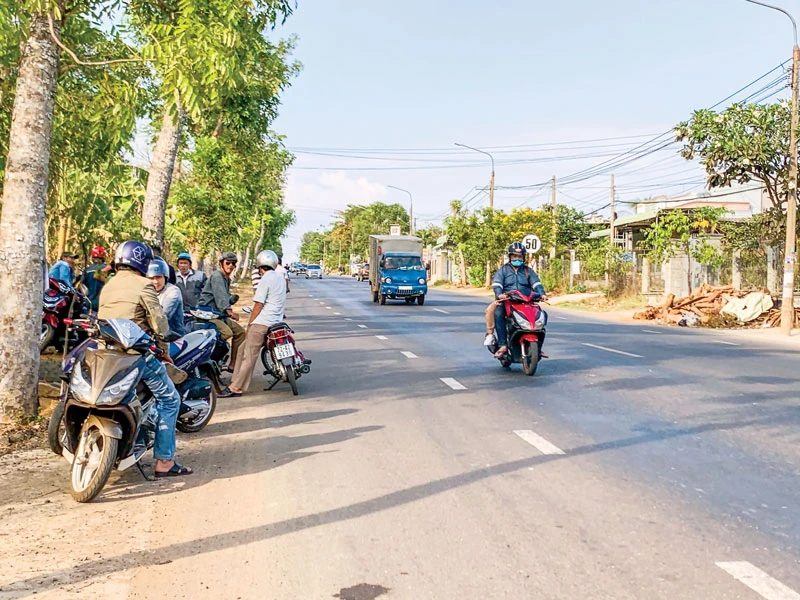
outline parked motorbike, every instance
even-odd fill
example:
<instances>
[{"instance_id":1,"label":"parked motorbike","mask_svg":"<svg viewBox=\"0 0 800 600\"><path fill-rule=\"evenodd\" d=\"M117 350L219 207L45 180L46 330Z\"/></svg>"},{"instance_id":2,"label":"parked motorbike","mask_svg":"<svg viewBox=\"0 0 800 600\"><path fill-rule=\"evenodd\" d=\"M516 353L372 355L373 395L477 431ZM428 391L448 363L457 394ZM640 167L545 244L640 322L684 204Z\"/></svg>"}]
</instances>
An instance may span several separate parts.
<instances>
[{"instance_id":1,"label":"parked motorbike","mask_svg":"<svg viewBox=\"0 0 800 600\"><path fill-rule=\"evenodd\" d=\"M194 308L185 313L185 324L192 332L203 331L213 331L215 334L215 344L210 358L214 362L218 376L223 371L227 369L231 360L231 347L229 343L222 338L216 326L210 321L227 317L211 309L205 308Z\"/></svg>"},{"instance_id":2,"label":"parked motorbike","mask_svg":"<svg viewBox=\"0 0 800 600\"><path fill-rule=\"evenodd\" d=\"M90 315L91 305L84 286L79 286L82 290L66 284L54 278L49 278L49 286L43 295L43 302L42 321L39 345L40 354L52 345L58 348L63 347L67 341L67 348L73 348L85 338L81 330L73 330L71 337L65 323L67 319L84 317Z\"/></svg>"},{"instance_id":3,"label":"parked motorbike","mask_svg":"<svg viewBox=\"0 0 800 600\"><path fill-rule=\"evenodd\" d=\"M298 395L297 379L310 372L311 361L307 359L297 350L293 336L293 330L285 323L279 323L269 328L260 352L261 361L265 369L264 374L272 376L274 380L266 390L271 390L280 382L289 383L294 396Z\"/></svg>"},{"instance_id":4,"label":"parked motorbike","mask_svg":"<svg viewBox=\"0 0 800 600\"><path fill-rule=\"evenodd\" d=\"M526 375L531 376L535 374L540 357L540 347L545 335L546 315L538 303L542 297L538 294L524 295L518 291L508 292L508 298L503 301L505 316L508 350L504 356L498 358L505 369L514 363L521 363ZM494 354L499 349L495 339L495 343L486 347Z\"/></svg>"},{"instance_id":5,"label":"parked motorbike","mask_svg":"<svg viewBox=\"0 0 800 600\"><path fill-rule=\"evenodd\" d=\"M51 449L62 455L71 465L70 493L77 502L89 502L101 492L114 468L124 470L136 465L141 471L140 460L154 443L158 417L153 396L141 378L147 354L161 354L152 338L129 319L111 319L91 325L87 322L80 324L91 336L66 355L62 368L62 397L51 418L48 434Z\"/></svg>"}]
</instances>

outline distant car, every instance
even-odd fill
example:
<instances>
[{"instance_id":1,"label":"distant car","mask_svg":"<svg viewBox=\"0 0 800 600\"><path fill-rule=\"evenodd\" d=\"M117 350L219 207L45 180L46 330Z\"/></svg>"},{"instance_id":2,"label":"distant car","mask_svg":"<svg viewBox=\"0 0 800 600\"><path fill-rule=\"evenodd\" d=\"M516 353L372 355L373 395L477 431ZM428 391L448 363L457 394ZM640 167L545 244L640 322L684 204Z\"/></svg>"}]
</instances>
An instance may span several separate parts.
<instances>
[{"instance_id":1,"label":"distant car","mask_svg":"<svg viewBox=\"0 0 800 600\"><path fill-rule=\"evenodd\" d=\"M305 274L307 279L311 278L315 278L322 279L323 276L321 267L318 265L307 265Z\"/></svg>"},{"instance_id":2,"label":"distant car","mask_svg":"<svg viewBox=\"0 0 800 600\"><path fill-rule=\"evenodd\" d=\"M305 274L307 271L307 265L303 263L298 263L296 269L296 274L301 275L301 274Z\"/></svg>"},{"instance_id":3,"label":"distant car","mask_svg":"<svg viewBox=\"0 0 800 600\"><path fill-rule=\"evenodd\" d=\"M357 275L357 281L367 281L369 278L369 263L363 263L359 268Z\"/></svg>"}]
</instances>

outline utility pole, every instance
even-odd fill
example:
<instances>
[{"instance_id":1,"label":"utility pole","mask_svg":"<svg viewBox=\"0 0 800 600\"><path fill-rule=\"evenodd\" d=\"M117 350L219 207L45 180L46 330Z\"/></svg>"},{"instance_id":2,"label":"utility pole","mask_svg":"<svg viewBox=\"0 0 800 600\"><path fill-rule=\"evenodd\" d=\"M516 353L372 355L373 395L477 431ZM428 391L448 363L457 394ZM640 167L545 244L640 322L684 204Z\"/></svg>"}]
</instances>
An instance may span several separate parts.
<instances>
[{"instance_id":1,"label":"utility pole","mask_svg":"<svg viewBox=\"0 0 800 600\"><path fill-rule=\"evenodd\" d=\"M493 156L490 153L468 145L460 143L455 143L455 145L461 147L469 149L483 154L489 156L491 163L491 171L489 191L489 202L490 208L494 209L494 201L495 179L495 165Z\"/></svg>"},{"instance_id":2,"label":"utility pole","mask_svg":"<svg viewBox=\"0 0 800 600\"><path fill-rule=\"evenodd\" d=\"M798 196L798 95L800 72L800 48L798 44L797 23L789 12L779 7L764 3L758 0L747 0L748 2L776 10L786 15L792 23L794 39L791 86L792 90L789 157L790 161L790 172L788 186L785 245L784 274L782 290L781 325L781 333L785 335L791 335L795 320L794 301L794 294L796 255L796 215Z\"/></svg>"},{"instance_id":3,"label":"utility pole","mask_svg":"<svg viewBox=\"0 0 800 600\"><path fill-rule=\"evenodd\" d=\"M557 211L556 178L554 175L551 180L551 205L553 224L553 241L550 252L550 258L553 259L556 257L556 239L558 231Z\"/></svg>"},{"instance_id":4,"label":"utility pole","mask_svg":"<svg viewBox=\"0 0 800 600\"><path fill-rule=\"evenodd\" d=\"M610 177L610 209L609 232L609 250L606 261L606 268L605 279L607 294L610 290L610 275L609 271L615 245L615 183L614 176L613 173Z\"/></svg>"}]
</instances>

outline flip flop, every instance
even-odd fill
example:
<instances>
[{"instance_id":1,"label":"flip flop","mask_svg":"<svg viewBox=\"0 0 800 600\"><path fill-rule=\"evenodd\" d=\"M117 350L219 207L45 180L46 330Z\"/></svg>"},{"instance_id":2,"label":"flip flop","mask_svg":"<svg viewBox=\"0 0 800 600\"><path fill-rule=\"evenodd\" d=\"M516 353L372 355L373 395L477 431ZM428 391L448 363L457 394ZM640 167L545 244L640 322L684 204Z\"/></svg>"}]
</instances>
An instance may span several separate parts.
<instances>
[{"instance_id":1,"label":"flip flop","mask_svg":"<svg viewBox=\"0 0 800 600\"><path fill-rule=\"evenodd\" d=\"M500 348L494 354L495 358L500 358L504 357L507 353L509 349L505 346L504 346Z\"/></svg>"},{"instance_id":2,"label":"flip flop","mask_svg":"<svg viewBox=\"0 0 800 600\"><path fill-rule=\"evenodd\" d=\"M154 471L155 477L158 478L175 477L193 474L193 472L191 469L178 464L179 463L174 463L170 470L163 472Z\"/></svg>"}]
</instances>

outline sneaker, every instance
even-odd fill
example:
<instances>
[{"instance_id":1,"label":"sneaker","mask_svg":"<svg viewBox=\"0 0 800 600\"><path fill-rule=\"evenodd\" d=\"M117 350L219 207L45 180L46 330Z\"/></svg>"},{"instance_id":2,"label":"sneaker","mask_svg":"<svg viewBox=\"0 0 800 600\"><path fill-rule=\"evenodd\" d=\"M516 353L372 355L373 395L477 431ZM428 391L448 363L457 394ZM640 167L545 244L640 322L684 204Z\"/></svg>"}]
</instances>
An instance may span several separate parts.
<instances>
[{"instance_id":1,"label":"sneaker","mask_svg":"<svg viewBox=\"0 0 800 600\"><path fill-rule=\"evenodd\" d=\"M495 338L493 333L487 333L483 343L484 346L492 346L495 342Z\"/></svg>"}]
</instances>

